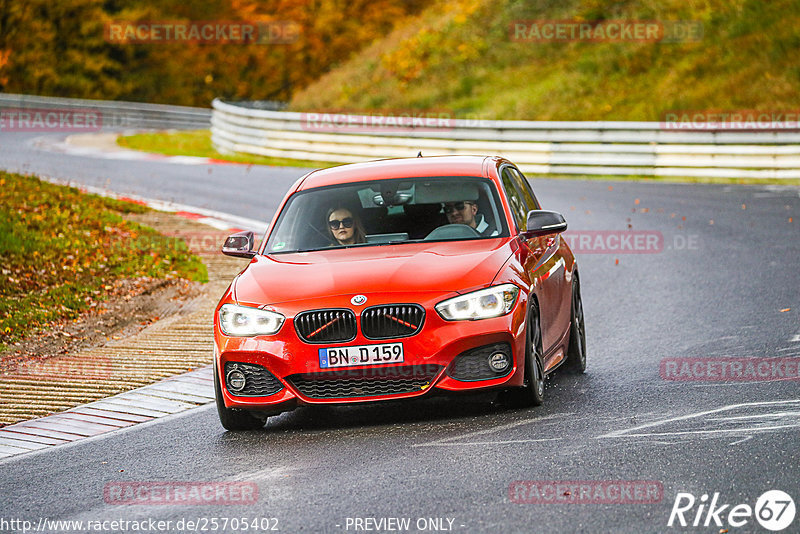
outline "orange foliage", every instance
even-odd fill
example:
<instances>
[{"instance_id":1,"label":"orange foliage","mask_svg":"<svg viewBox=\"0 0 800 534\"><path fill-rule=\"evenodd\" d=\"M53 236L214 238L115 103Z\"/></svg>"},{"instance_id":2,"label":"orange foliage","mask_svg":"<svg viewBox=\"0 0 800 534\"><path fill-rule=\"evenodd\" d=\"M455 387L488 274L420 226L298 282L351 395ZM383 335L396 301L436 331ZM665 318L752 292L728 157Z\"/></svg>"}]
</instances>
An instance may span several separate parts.
<instances>
[{"instance_id":1,"label":"orange foliage","mask_svg":"<svg viewBox=\"0 0 800 534\"><path fill-rule=\"evenodd\" d=\"M14 0L0 0L0 23L0 29L13 26L14 32L0 32L0 91L208 106L213 98L289 101L293 94L374 40L384 36L409 15L418 12L424 5L421 0L218 0L206 3L200 8L167 0L125 2L125 9L118 7L121 3L98 0L28 0L24 4ZM106 40L102 29L110 22L194 21L290 22L297 28L297 38L293 42L236 44L181 42L123 43ZM12 49L25 51L18 54L7 52Z\"/></svg>"}]
</instances>

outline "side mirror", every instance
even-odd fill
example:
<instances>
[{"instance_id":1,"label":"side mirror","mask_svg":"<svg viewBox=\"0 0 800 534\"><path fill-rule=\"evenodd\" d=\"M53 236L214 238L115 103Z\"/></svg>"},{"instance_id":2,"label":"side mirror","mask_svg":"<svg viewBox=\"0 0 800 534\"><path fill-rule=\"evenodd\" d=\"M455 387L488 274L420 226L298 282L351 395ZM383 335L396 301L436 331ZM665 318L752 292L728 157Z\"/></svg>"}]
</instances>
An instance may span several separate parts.
<instances>
[{"instance_id":1,"label":"side mirror","mask_svg":"<svg viewBox=\"0 0 800 534\"><path fill-rule=\"evenodd\" d=\"M254 249L254 232L250 231L243 231L231 235L227 237L222 247L222 253L229 256L248 258L252 258L256 255L256 251Z\"/></svg>"},{"instance_id":2,"label":"side mirror","mask_svg":"<svg viewBox=\"0 0 800 534\"><path fill-rule=\"evenodd\" d=\"M524 233L527 238L551 234L561 233L567 229L567 223L562 214L556 212L543 210L530 210L527 215L526 231Z\"/></svg>"}]
</instances>

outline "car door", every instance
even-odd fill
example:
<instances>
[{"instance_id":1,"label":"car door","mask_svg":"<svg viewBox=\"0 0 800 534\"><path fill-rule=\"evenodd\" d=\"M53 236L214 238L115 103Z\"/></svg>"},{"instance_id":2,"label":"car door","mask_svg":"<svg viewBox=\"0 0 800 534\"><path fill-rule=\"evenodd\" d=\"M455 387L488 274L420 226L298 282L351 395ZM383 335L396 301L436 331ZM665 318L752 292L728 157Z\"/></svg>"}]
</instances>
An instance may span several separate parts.
<instances>
[{"instance_id":1,"label":"car door","mask_svg":"<svg viewBox=\"0 0 800 534\"><path fill-rule=\"evenodd\" d=\"M540 319L542 330L542 346L545 356L545 369L556 363L556 354L549 353L559 341L563 332L563 287L565 264L564 260L559 252L561 241L558 234L535 237L528 239L520 235L519 261L532 281L538 277L538 288L535 292L539 299ZM500 170L503 186L512 209L518 234L526 229L527 213L531 210L541 208L519 172L511 166L505 166Z\"/></svg>"},{"instance_id":2,"label":"car door","mask_svg":"<svg viewBox=\"0 0 800 534\"><path fill-rule=\"evenodd\" d=\"M567 262L565 256L569 255L567 244L560 233L552 236L557 245L557 249L555 253L558 258L557 261L560 265L555 271L555 277L554 281L557 285L559 294L556 315L554 322L556 326L554 330L557 334L557 338L563 338L567 332L570 325L571 317L572 291L571 276L567 277ZM542 209L532 190L530 183L518 169L512 167L512 175L517 177L517 182L523 191L523 197L526 190L528 196L536 206L536 209Z\"/></svg>"}]
</instances>

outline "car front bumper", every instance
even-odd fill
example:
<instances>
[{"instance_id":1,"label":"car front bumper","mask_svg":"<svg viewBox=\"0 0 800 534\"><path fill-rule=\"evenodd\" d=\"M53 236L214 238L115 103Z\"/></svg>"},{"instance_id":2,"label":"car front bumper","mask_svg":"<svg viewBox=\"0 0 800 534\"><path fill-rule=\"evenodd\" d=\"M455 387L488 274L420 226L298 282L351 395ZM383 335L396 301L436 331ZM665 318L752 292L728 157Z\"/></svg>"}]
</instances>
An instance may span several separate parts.
<instances>
[{"instance_id":1,"label":"car front bumper","mask_svg":"<svg viewBox=\"0 0 800 534\"><path fill-rule=\"evenodd\" d=\"M354 403L417 397L429 394L433 391L454 392L521 386L524 378L525 324L525 298L521 295L511 312L501 317L471 321L444 321L432 306L442 299L440 295L422 304L426 313L424 325L418 333L409 337L374 340L365 338L360 329L353 340L346 342L313 344L302 341L294 327L293 316L307 308L299 305L294 309L280 309L288 318L278 334L271 336L235 337L225 335L220 329L217 314L214 321L215 339L215 371L218 375L225 405L229 408L253 409L273 413L289 410L299 405ZM328 368L320 367L320 348L385 344L402 342L405 361L391 364ZM258 395L253 395L248 387L237 393L230 387L227 374L236 369L259 387ZM484 359L497 351L509 353L510 367L502 372L488 372ZM350 306L356 314L360 326L359 311ZM267 375L253 366L259 366Z\"/></svg>"}]
</instances>

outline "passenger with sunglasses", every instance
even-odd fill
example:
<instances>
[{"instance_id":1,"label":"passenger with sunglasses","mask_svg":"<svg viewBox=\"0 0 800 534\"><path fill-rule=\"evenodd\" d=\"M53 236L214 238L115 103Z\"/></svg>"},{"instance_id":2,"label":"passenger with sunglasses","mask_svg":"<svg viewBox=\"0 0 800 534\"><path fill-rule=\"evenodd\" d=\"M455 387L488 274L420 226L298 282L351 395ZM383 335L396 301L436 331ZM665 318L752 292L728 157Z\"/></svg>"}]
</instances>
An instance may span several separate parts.
<instances>
[{"instance_id":1,"label":"passenger with sunglasses","mask_svg":"<svg viewBox=\"0 0 800 534\"><path fill-rule=\"evenodd\" d=\"M470 226L483 236L491 236L499 234L497 229L488 223L483 215L478 212L478 207L477 202L466 200L465 201L449 202L443 203L443 209L449 223L452 224L464 224Z\"/></svg>"},{"instance_id":2,"label":"passenger with sunglasses","mask_svg":"<svg viewBox=\"0 0 800 534\"><path fill-rule=\"evenodd\" d=\"M346 245L362 243L366 243L365 232L363 226L360 220L352 211L347 208L339 206L328 210L326 218L328 231L334 242L333 245Z\"/></svg>"}]
</instances>

